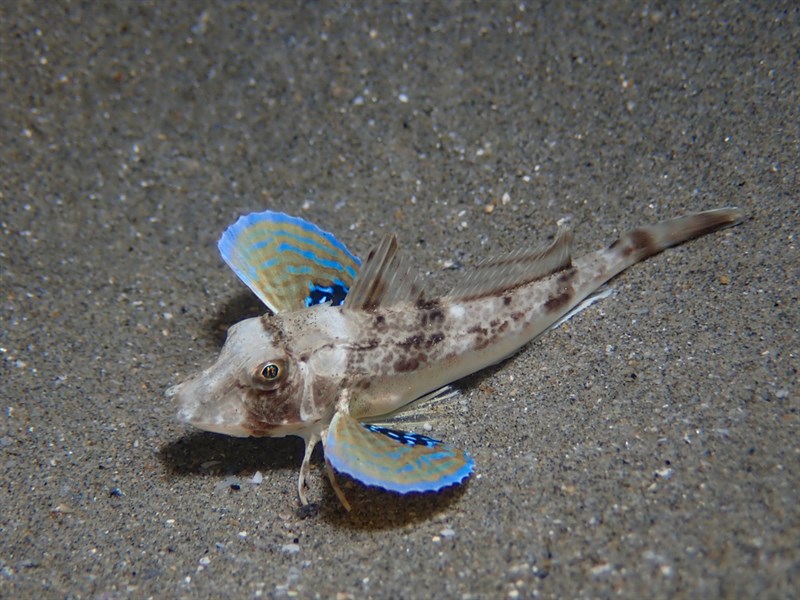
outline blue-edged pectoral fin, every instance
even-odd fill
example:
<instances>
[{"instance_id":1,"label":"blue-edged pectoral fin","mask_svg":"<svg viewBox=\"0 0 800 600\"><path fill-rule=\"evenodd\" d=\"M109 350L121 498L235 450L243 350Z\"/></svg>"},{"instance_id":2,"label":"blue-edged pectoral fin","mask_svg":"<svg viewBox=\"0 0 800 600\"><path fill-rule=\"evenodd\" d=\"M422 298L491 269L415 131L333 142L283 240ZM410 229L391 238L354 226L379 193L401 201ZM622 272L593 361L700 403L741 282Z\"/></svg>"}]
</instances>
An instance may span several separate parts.
<instances>
[{"instance_id":1,"label":"blue-edged pectoral fin","mask_svg":"<svg viewBox=\"0 0 800 600\"><path fill-rule=\"evenodd\" d=\"M337 411L323 440L326 464L339 472L344 473L364 484L403 494L413 492L433 492L463 482L473 472L474 461L464 452L426 436L393 430L369 424L362 424L342 411Z\"/></svg>"},{"instance_id":2,"label":"blue-edged pectoral fin","mask_svg":"<svg viewBox=\"0 0 800 600\"><path fill-rule=\"evenodd\" d=\"M301 309L314 305L329 302L336 306L342 304L358 272L361 261L331 234L300 218L272 211L244 215L225 231L217 245L222 257L244 283L275 313Z\"/></svg>"}]
</instances>

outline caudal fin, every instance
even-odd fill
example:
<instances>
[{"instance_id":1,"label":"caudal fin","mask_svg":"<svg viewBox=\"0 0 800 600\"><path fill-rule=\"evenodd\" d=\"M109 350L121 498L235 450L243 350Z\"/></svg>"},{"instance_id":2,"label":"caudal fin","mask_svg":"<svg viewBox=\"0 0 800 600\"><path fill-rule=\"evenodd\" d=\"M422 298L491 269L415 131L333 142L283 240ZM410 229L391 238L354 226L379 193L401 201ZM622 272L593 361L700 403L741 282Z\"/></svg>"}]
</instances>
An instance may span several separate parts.
<instances>
[{"instance_id":1,"label":"caudal fin","mask_svg":"<svg viewBox=\"0 0 800 600\"><path fill-rule=\"evenodd\" d=\"M728 207L688 215L664 221L653 225L636 228L624 234L611 245L610 249L625 259L626 266L645 259L668 248L741 222L743 217L742 211L735 207Z\"/></svg>"}]
</instances>

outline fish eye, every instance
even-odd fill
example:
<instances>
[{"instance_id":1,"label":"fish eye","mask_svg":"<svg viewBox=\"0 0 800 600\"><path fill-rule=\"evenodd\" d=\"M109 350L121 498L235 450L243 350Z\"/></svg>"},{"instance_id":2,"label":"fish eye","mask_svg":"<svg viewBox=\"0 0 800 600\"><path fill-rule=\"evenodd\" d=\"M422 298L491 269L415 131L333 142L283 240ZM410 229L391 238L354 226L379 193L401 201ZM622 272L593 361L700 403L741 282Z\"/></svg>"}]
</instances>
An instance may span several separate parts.
<instances>
[{"instance_id":1,"label":"fish eye","mask_svg":"<svg viewBox=\"0 0 800 600\"><path fill-rule=\"evenodd\" d=\"M255 371L255 379L262 383L273 383L283 378L285 370L285 368L282 361L268 361L258 366Z\"/></svg>"},{"instance_id":2,"label":"fish eye","mask_svg":"<svg viewBox=\"0 0 800 600\"><path fill-rule=\"evenodd\" d=\"M274 363L268 363L262 367L261 372L261 376L266 380L274 380L278 378L280 374L280 369L278 365Z\"/></svg>"}]
</instances>

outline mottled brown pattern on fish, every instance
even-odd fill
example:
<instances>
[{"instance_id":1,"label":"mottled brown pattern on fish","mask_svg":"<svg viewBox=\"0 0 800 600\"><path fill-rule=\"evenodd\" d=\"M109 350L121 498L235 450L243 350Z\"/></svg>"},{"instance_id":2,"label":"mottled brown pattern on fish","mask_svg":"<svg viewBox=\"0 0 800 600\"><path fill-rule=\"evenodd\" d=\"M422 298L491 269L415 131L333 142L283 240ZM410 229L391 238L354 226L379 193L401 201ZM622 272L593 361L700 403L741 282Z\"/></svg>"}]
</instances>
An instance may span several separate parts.
<instances>
[{"instance_id":1,"label":"mottled brown pattern on fish","mask_svg":"<svg viewBox=\"0 0 800 600\"><path fill-rule=\"evenodd\" d=\"M484 349L491 345L495 340L495 336L480 335L475 338L473 345L475 349L479 351Z\"/></svg>"},{"instance_id":2,"label":"mottled brown pattern on fish","mask_svg":"<svg viewBox=\"0 0 800 600\"><path fill-rule=\"evenodd\" d=\"M379 340L378 346L371 344L369 349L360 348L348 356L348 369L385 382L396 390L416 389L420 381L438 381L441 372L448 372L453 365L469 356L472 364L489 364L510 354L568 311L626 264L664 244L663 239L671 239L652 228L641 228L623 236L613 251L603 250L573 262L564 261L558 269L548 270L551 274L526 284L515 284L499 292L480 299L470 299L469 293L437 299L425 299L399 307L379 307L364 325L368 328L378 319L381 325L379 335L373 327L369 333ZM508 339L521 340L509 346ZM378 394L374 385L369 393Z\"/></svg>"},{"instance_id":3,"label":"mottled brown pattern on fish","mask_svg":"<svg viewBox=\"0 0 800 600\"><path fill-rule=\"evenodd\" d=\"M466 329L466 333L480 336L484 336L488 335L488 330L480 325L475 325Z\"/></svg>"},{"instance_id":4,"label":"mottled brown pattern on fish","mask_svg":"<svg viewBox=\"0 0 800 600\"><path fill-rule=\"evenodd\" d=\"M409 373L418 369L433 359L438 359L442 356L440 348L448 337L444 325L446 321L445 312L435 303L436 308L422 309L419 315L411 311L379 311L372 318L372 322L380 318L382 332L371 331L373 336L368 344L353 345L348 355L347 372L361 373L365 378L396 373Z\"/></svg>"},{"instance_id":5,"label":"mottled brown pattern on fish","mask_svg":"<svg viewBox=\"0 0 800 600\"><path fill-rule=\"evenodd\" d=\"M417 334L410 336L401 341L395 344L404 350L408 351L412 348L420 347L424 340L424 336Z\"/></svg>"},{"instance_id":6,"label":"mottled brown pattern on fish","mask_svg":"<svg viewBox=\"0 0 800 600\"><path fill-rule=\"evenodd\" d=\"M502 322L496 325L493 324L493 333L496 334L500 334L504 333L508 330L509 326L509 322L507 321L502 321Z\"/></svg>"},{"instance_id":7,"label":"mottled brown pattern on fish","mask_svg":"<svg viewBox=\"0 0 800 600\"><path fill-rule=\"evenodd\" d=\"M428 349L444 340L445 336L443 332L438 332L428 335L422 335L418 334L410 336L401 342L395 344L407 352L413 349L424 348Z\"/></svg>"},{"instance_id":8,"label":"mottled brown pattern on fish","mask_svg":"<svg viewBox=\"0 0 800 600\"><path fill-rule=\"evenodd\" d=\"M467 332L475 335L474 344L476 350L482 350L498 342L509 329L511 323L506 319L491 319L488 328L476 326L472 328Z\"/></svg>"},{"instance_id":9,"label":"mottled brown pattern on fish","mask_svg":"<svg viewBox=\"0 0 800 600\"><path fill-rule=\"evenodd\" d=\"M446 335L442 332L437 332L430 335L427 339L425 343L425 347L429 348L434 345L440 343L445 340Z\"/></svg>"},{"instance_id":10,"label":"mottled brown pattern on fish","mask_svg":"<svg viewBox=\"0 0 800 600\"><path fill-rule=\"evenodd\" d=\"M440 326L445 320L445 316L443 311L439 308L437 303L437 307L427 309L423 309L419 316L419 320L421 327L426 328L432 326Z\"/></svg>"},{"instance_id":11,"label":"mottled brown pattern on fish","mask_svg":"<svg viewBox=\"0 0 800 600\"><path fill-rule=\"evenodd\" d=\"M427 379L468 352L491 355L492 348L502 343L507 336L522 335L531 322L545 314L555 314L564 309L574 298L573 285L577 282L580 270L571 264L545 280L533 284L516 286L492 298L472 300L446 298L420 301L401 310L380 308L363 322L363 336L370 335L379 342L355 347L348 355L347 371L361 373L363 377L398 381L399 387L416 386L415 378ZM380 334L374 325L380 322ZM374 385L370 393L376 393ZM408 384L399 383L408 380Z\"/></svg>"},{"instance_id":12,"label":"mottled brown pattern on fish","mask_svg":"<svg viewBox=\"0 0 800 600\"><path fill-rule=\"evenodd\" d=\"M421 353L415 356L407 358L399 359L394 363L395 370L399 373L405 373L417 370L427 358Z\"/></svg>"},{"instance_id":13,"label":"mottled brown pattern on fish","mask_svg":"<svg viewBox=\"0 0 800 600\"><path fill-rule=\"evenodd\" d=\"M298 384L288 380L281 387L270 390L260 390L249 385L236 384L243 394L244 406L247 412L244 426L254 432L267 432L265 433L254 433L251 435L268 435L268 432L277 427L289 423L296 423L301 421L300 404L288 394L303 394Z\"/></svg>"}]
</instances>

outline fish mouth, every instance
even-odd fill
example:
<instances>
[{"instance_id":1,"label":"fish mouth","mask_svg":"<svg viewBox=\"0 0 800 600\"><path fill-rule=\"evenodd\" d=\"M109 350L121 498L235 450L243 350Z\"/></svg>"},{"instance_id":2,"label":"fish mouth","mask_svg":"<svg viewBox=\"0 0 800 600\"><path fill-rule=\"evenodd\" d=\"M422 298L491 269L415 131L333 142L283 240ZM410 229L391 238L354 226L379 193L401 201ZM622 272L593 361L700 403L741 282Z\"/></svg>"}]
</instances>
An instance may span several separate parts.
<instances>
[{"instance_id":1,"label":"fish mouth","mask_svg":"<svg viewBox=\"0 0 800 600\"><path fill-rule=\"evenodd\" d=\"M202 430L238 437L248 437L252 435L250 428L246 427L247 413L245 405L234 390L229 390L225 393L209 389L199 377L168 388L165 395L177 408L177 420Z\"/></svg>"}]
</instances>

